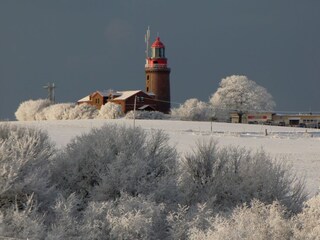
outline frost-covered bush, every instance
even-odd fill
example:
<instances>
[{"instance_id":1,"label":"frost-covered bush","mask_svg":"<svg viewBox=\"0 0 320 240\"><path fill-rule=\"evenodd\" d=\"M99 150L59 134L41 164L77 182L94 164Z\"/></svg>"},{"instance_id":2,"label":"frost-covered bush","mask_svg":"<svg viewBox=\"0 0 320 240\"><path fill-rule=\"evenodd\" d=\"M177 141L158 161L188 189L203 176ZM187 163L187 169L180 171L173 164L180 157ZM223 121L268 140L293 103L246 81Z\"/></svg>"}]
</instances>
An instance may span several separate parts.
<instances>
[{"instance_id":1,"label":"frost-covered bush","mask_svg":"<svg viewBox=\"0 0 320 240\"><path fill-rule=\"evenodd\" d=\"M16 203L20 207L22 207L28 195L35 193L34 198L36 200L45 201L50 192L50 186L48 185L49 167L52 156L55 151L53 145L50 141L47 134L37 129L29 128L6 124L0 124L0 208L7 208Z\"/></svg>"},{"instance_id":2,"label":"frost-covered bush","mask_svg":"<svg viewBox=\"0 0 320 240\"><path fill-rule=\"evenodd\" d=\"M130 111L126 114L125 118L130 119L135 119L133 118L140 119L168 119L168 116L165 114L161 112L155 111L134 111ZM135 116L133 115L135 114Z\"/></svg>"},{"instance_id":3,"label":"frost-covered bush","mask_svg":"<svg viewBox=\"0 0 320 240\"><path fill-rule=\"evenodd\" d=\"M49 222L51 225L49 229L48 234L46 239L49 240L72 239L78 239L81 235L81 228L80 224L79 219L80 212L78 211L79 201L75 195L76 194L70 194L66 199L61 195L57 198L55 204L51 206L53 211L49 217L51 218ZM87 238L82 238L85 239Z\"/></svg>"},{"instance_id":4,"label":"frost-covered bush","mask_svg":"<svg viewBox=\"0 0 320 240\"><path fill-rule=\"evenodd\" d=\"M211 119L213 113L212 110L208 104L204 102L198 100L198 99L193 98L185 101L186 102L179 107L180 108L175 108L171 109L171 117L174 119L184 120L197 121L207 121Z\"/></svg>"},{"instance_id":5,"label":"frost-covered bush","mask_svg":"<svg viewBox=\"0 0 320 240\"><path fill-rule=\"evenodd\" d=\"M70 113L75 107L75 105L70 103L62 103L60 104L54 104L49 106L44 109L43 110L41 116L42 114L43 118L42 120L68 120L70 115Z\"/></svg>"},{"instance_id":6,"label":"frost-covered bush","mask_svg":"<svg viewBox=\"0 0 320 240\"><path fill-rule=\"evenodd\" d=\"M52 184L58 186L67 196L75 191L80 199L98 200L103 201L116 198L120 196L120 192L123 191L131 195L143 194L147 195L152 194L154 199L159 202L166 201L171 201L177 197L175 186L176 153L175 149L168 146L168 137L160 131L153 132L147 135L142 129L121 127L114 125L107 125L98 129L94 129L89 133L75 138L57 158L53 172Z\"/></svg>"},{"instance_id":7,"label":"frost-covered bush","mask_svg":"<svg viewBox=\"0 0 320 240\"><path fill-rule=\"evenodd\" d=\"M319 239L320 233L320 195L317 195L304 203L304 207L301 213L294 217L293 220L295 226L294 229L294 239Z\"/></svg>"},{"instance_id":8,"label":"frost-covered bush","mask_svg":"<svg viewBox=\"0 0 320 240\"><path fill-rule=\"evenodd\" d=\"M101 108L99 111L99 113L98 118L107 119L115 119L119 118L123 116L123 114L122 110L121 105L115 103L109 102L108 101L105 105L101 106Z\"/></svg>"},{"instance_id":9,"label":"frost-covered bush","mask_svg":"<svg viewBox=\"0 0 320 240\"><path fill-rule=\"evenodd\" d=\"M167 217L168 222L170 227L170 235L172 239L188 239L189 231L194 228L200 231L204 231L211 227L213 216L213 211L206 206L206 204L198 204L192 207L179 205L177 210L169 213Z\"/></svg>"},{"instance_id":10,"label":"frost-covered bush","mask_svg":"<svg viewBox=\"0 0 320 240\"><path fill-rule=\"evenodd\" d=\"M257 200L253 200L250 207L246 205L235 209L230 217L216 217L207 220L211 221L211 225L207 230L203 230L196 227L189 229L188 234L190 240L214 240L237 239L243 239L254 240L259 239L263 240L274 239L292 239L292 226L290 220L286 220L286 211L279 203L275 202L271 205L267 205Z\"/></svg>"},{"instance_id":11,"label":"frost-covered bush","mask_svg":"<svg viewBox=\"0 0 320 240\"><path fill-rule=\"evenodd\" d=\"M120 198L112 203L109 210L106 218L109 223L110 229L110 239L165 239L167 232L166 234L165 218L163 214L164 207L161 203L160 205L147 199L142 196L134 197L124 194Z\"/></svg>"},{"instance_id":12,"label":"frost-covered bush","mask_svg":"<svg viewBox=\"0 0 320 240\"><path fill-rule=\"evenodd\" d=\"M40 99L38 100L31 100L21 103L15 114L18 121L23 121L46 120L63 120L86 119L93 119L98 117L99 113L96 107L88 104L75 105L70 103L52 104L49 100L45 99ZM106 113L104 110L102 117L106 117Z\"/></svg>"},{"instance_id":13,"label":"frost-covered bush","mask_svg":"<svg viewBox=\"0 0 320 240\"><path fill-rule=\"evenodd\" d=\"M158 204L143 196L133 197L121 192L121 197L115 200L94 202L96 201L89 202L85 210L80 213L77 209L79 200L76 198L75 194L71 194L67 199L60 197L57 201L54 207L55 222L49 231L47 239L53 240L64 239L90 239L166 239L167 235L167 227L165 219L164 208L163 204Z\"/></svg>"},{"instance_id":14,"label":"frost-covered bush","mask_svg":"<svg viewBox=\"0 0 320 240\"><path fill-rule=\"evenodd\" d=\"M19 121L25 121L42 120L43 116L42 118L41 111L42 113L43 109L51 105L51 102L47 99L39 99L37 100L29 100L21 103L16 112L15 113L16 119Z\"/></svg>"},{"instance_id":15,"label":"frost-covered bush","mask_svg":"<svg viewBox=\"0 0 320 240\"><path fill-rule=\"evenodd\" d=\"M241 148L230 147L218 148L214 140L207 143L199 142L195 151L186 155L181 164L181 174L180 183L181 189L185 195L185 204L192 205L195 203L206 203L213 208L218 208L223 210L232 208L241 203L248 203L253 199L257 199L265 203L271 204L273 201L277 200L293 212L299 211L306 196L304 192L304 183L299 179L295 175L289 167L283 163L275 161L262 150L255 153L249 151Z\"/></svg>"},{"instance_id":16,"label":"frost-covered bush","mask_svg":"<svg viewBox=\"0 0 320 240\"><path fill-rule=\"evenodd\" d=\"M25 238L32 239L44 239L46 232L46 227L44 223L44 215L39 214L37 205L33 199L33 195L28 197L23 209L21 210L17 205L13 206L8 209L2 209L1 207L0 214L0 238L5 237L5 239L27 239Z\"/></svg>"},{"instance_id":17,"label":"frost-covered bush","mask_svg":"<svg viewBox=\"0 0 320 240\"><path fill-rule=\"evenodd\" d=\"M99 112L96 107L89 104L79 104L81 105L76 105L75 107L70 109L68 119L72 120L79 119L93 119L97 117L99 113Z\"/></svg>"}]
</instances>

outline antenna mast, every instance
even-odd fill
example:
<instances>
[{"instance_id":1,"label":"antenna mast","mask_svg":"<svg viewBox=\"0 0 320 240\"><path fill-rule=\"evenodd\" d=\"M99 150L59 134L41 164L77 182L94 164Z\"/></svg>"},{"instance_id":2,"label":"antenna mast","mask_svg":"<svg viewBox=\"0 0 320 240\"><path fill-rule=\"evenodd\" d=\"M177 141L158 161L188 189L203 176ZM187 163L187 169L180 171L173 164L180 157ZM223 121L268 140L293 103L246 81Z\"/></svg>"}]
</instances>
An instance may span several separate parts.
<instances>
[{"instance_id":1,"label":"antenna mast","mask_svg":"<svg viewBox=\"0 0 320 240\"><path fill-rule=\"evenodd\" d=\"M145 53L146 51L146 58L149 58L149 46L150 32L150 28L149 25L147 31L145 35L146 50Z\"/></svg>"},{"instance_id":2,"label":"antenna mast","mask_svg":"<svg viewBox=\"0 0 320 240\"><path fill-rule=\"evenodd\" d=\"M53 103L55 103L55 94L54 89L56 88L54 83L50 84L52 83L48 83L47 85L42 88L49 90L48 91L48 96L47 98Z\"/></svg>"}]
</instances>

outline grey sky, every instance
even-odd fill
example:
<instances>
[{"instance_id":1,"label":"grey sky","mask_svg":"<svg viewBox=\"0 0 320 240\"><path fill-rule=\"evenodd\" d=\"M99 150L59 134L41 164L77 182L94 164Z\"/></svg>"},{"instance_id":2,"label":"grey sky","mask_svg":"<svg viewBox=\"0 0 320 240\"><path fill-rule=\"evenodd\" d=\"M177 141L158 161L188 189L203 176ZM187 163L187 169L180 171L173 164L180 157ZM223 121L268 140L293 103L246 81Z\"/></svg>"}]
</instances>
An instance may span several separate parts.
<instances>
[{"instance_id":1,"label":"grey sky","mask_svg":"<svg viewBox=\"0 0 320 240\"><path fill-rule=\"evenodd\" d=\"M151 26L152 42L158 33L166 46L166 53L171 69L171 94L173 102L182 102L193 97L207 101L209 97L217 88L221 78L235 74L245 75L268 89L274 97L279 111L320 111L320 0L204 0L198 1L180 0L122 0L53 0L49 1L43 0L0 0L0 119L12 118L20 102L30 99L46 98L46 93L42 86L49 82L53 82L57 85L56 98L58 102L74 102L93 91L106 89L127 90L144 89L144 77L145 49L144 36L147 26Z\"/></svg>"}]
</instances>

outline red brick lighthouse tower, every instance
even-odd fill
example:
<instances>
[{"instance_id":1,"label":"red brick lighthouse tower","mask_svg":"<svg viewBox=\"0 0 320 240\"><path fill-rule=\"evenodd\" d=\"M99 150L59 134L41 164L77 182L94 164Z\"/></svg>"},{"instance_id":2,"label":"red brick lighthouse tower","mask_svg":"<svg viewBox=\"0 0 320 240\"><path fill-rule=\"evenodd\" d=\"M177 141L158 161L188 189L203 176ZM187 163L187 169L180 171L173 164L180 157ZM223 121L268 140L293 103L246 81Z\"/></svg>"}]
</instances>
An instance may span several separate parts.
<instances>
[{"instance_id":1,"label":"red brick lighthouse tower","mask_svg":"<svg viewBox=\"0 0 320 240\"><path fill-rule=\"evenodd\" d=\"M167 59L165 56L165 47L158 36L155 41L151 46L151 57L148 56L148 40L150 35L149 28L146 36L147 47L146 54L147 55L146 60L145 70L146 76L146 92L150 94L154 94L155 99L156 103L156 110L165 113L169 113L171 104L170 103L170 69L167 65Z\"/></svg>"}]
</instances>

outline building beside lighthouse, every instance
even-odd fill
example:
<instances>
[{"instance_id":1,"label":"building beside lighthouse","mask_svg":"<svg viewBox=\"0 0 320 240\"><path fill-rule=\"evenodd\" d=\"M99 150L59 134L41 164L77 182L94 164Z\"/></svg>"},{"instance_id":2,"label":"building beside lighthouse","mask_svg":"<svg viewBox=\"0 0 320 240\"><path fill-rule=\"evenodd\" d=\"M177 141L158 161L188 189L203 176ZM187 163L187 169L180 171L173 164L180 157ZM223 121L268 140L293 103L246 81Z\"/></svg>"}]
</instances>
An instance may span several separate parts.
<instances>
[{"instance_id":1,"label":"building beside lighthouse","mask_svg":"<svg viewBox=\"0 0 320 240\"><path fill-rule=\"evenodd\" d=\"M100 109L102 105L106 104L108 102L112 102L120 105L124 114L134 109L144 111L157 111L169 114L171 105L170 102L170 69L167 63L167 59L165 56L165 45L161 42L158 36L149 49L149 40L150 32L148 28L146 41L147 45L146 52L145 77L145 90L134 90L116 91L112 90L96 91L77 101L77 104L90 104ZM150 50L151 52L149 57Z\"/></svg>"}]
</instances>

